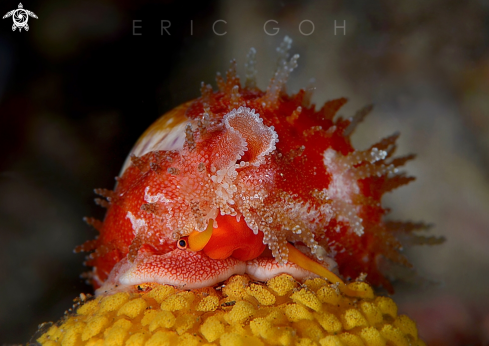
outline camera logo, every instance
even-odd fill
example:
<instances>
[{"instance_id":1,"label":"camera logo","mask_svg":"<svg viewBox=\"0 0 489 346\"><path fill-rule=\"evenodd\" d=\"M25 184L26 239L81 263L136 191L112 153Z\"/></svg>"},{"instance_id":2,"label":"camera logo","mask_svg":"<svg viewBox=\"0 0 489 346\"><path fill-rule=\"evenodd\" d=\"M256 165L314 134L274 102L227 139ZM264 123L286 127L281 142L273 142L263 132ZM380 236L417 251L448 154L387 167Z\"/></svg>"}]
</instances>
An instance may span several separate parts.
<instances>
[{"instance_id":1,"label":"camera logo","mask_svg":"<svg viewBox=\"0 0 489 346\"><path fill-rule=\"evenodd\" d=\"M32 12L27 10L23 8L23 4L19 3L18 8L9 12L3 16L3 19L7 18L11 16L12 16L13 20L13 24L12 29L14 32L18 27L19 31L19 32L23 29L27 31L29 30L28 21L29 16L38 19L37 15Z\"/></svg>"}]
</instances>

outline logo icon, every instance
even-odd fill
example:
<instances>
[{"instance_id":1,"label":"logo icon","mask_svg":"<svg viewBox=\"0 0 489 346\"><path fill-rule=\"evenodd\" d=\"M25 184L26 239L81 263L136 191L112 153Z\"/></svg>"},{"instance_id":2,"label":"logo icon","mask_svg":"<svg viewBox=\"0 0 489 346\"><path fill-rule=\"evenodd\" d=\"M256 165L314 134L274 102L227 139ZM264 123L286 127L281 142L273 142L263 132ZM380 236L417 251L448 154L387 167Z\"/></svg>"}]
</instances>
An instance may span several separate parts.
<instances>
[{"instance_id":1,"label":"logo icon","mask_svg":"<svg viewBox=\"0 0 489 346\"><path fill-rule=\"evenodd\" d=\"M18 27L19 31L19 32L23 29L27 31L29 30L28 21L28 16L38 19L37 15L30 11L24 9L22 3L19 3L18 8L9 12L3 16L3 19L7 18L11 16L12 16L13 20L13 24L12 29L14 32Z\"/></svg>"}]
</instances>

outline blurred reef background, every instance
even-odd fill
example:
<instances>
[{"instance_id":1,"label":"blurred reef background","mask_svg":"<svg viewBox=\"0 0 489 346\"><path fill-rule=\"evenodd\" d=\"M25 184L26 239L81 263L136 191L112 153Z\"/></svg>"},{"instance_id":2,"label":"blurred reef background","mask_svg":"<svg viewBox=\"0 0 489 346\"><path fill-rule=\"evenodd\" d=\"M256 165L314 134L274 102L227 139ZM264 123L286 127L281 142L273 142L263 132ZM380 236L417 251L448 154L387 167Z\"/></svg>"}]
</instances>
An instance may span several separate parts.
<instances>
[{"instance_id":1,"label":"blurred reef background","mask_svg":"<svg viewBox=\"0 0 489 346\"><path fill-rule=\"evenodd\" d=\"M73 254L73 248L96 234L82 219L83 215L103 218L104 211L93 203L93 188L111 188L129 150L142 132L160 115L187 100L198 97L201 80L213 85L216 71L225 72L234 57L238 63L238 71L243 77L246 54L251 46L257 48L258 87L265 89L276 65L275 49L287 34L294 40L292 53L300 53L299 66L290 77L287 90L295 93L315 79L314 103L320 105L327 100L344 96L350 101L339 113L347 118L365 105L374 102L375 108L353 135L356 148L366 148L381 138L400 130L399 154L416 153L418 158L407 165L406 171L418 180L390 194L383 203L393 209L387 218L427 222L434 225L429 234L446 236L443 246L406 248L406 252L418 274L404 273L405 280L396 282L395 300L402 310L418 322L421 337L430 345L473 345L489 341L489 92L489 2L442 0L398 2L385 0L361 1L202 1L193 3L177 1L53 0L23 2L24 8L34 12L40 19L29 18L30 31L12 32L11 17L0 21L0 233L0 343L26 343L42 321L57 321L79 293L92 291L82 278L84 254ZM17 8L19 3L7 0L0 3L0 15ZM170 20L169 35L161 35L160 20ZM270 19L267 29L280 28L276 36L266 35L263 26ZM133 20L141 20L136 32L143 35L133 35ZM338 27L346 23L346 34L339 28L335 36L335 20Z\"/></svg>"}]
</instances>

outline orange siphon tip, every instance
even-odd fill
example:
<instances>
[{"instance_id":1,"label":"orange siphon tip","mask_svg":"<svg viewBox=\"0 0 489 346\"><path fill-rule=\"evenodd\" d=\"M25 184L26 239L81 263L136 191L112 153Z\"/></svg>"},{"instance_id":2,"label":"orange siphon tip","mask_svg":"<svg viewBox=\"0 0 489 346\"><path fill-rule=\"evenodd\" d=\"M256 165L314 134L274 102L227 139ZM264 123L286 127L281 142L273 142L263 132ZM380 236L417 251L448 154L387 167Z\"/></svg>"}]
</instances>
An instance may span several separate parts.
<instances>
[{"instance_id":1,"label":"orange siphon tip","mask_svg":"<svg viewBox=\"0 0 489 346\"><path fill-rule=\"evenodd\" d=\"M288 253L288 261L294 263L304 269L321 276L329 281L334 284L338 285L338 288L343 294L354 297L365 297L365 292L355 291L351 289L335 274L317 262L310 258L294 247L291 243L287 243Z\"/></svg>"},{"instance_id":2,"label":"orange siphon tip","mask_svg":"<svg viewBox=\"0 0 489 346\"><path fill-rule=\"evenodd\" d=\"M207 244L211 238L213 231L213 219L211 219L205 231L201 232L197 231L193 231L188 237L188 241L189 249L193 251L199 251L203 249Z\"/></svg>"}]
</instances>

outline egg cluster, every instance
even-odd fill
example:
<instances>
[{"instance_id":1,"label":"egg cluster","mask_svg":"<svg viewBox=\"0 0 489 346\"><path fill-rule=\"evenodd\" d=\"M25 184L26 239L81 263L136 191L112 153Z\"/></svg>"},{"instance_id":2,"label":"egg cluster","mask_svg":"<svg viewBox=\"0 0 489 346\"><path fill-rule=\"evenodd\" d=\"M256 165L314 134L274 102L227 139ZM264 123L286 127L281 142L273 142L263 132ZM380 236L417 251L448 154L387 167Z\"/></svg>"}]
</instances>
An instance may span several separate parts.
<instances>
[{"instance_id":1,"label":"egg cluster","mask_svg":"<svg viewBox=\"0 0 489 346\"><path fill-rule=\"evenodd\" d=\"M224 346L251 345L277 345L328 346L339 345L392 346L425 345L418 335L415 323L406 316L397 314L397 307L393 300L387 297L375 296L371 287L363 282L355 282L348 285L353 291L363 291L365 298L359 299L342 294L325 280L317 278L300 283L288 275L282 274L264 283L253 282L246 276L233 276L221 286L187 291L178 290L169 285L137 285L132 292L122 292L86 301L73 313L57 324L51 326L37 341L44 346L109 346L219 345Z\"/></svg>"}]
</instances>

